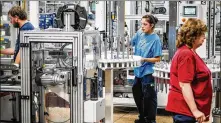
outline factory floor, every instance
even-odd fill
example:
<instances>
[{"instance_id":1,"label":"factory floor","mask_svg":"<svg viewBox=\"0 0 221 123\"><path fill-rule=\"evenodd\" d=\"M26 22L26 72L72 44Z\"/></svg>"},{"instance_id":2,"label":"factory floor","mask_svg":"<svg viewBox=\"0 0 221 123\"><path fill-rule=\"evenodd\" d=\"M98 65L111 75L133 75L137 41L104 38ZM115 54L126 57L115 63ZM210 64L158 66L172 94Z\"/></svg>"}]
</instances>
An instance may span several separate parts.
<instances>
[{"instance_id":1,"label":"factory floor","mask_svg":"<svg viewBox=\"0 0 221 123\"><path fill-rule=\"evenodd\" d=\"M134 120L137 119L138 113L136 108L121 107L117 107L115 108L114 109L114 123L134 123ZM172 122L172 118L171 114L162 109L159 109L158 112L156 119L157 123L174 123Z\"/></svg>"},{"instance_id":2,"label":"factory floor","mask_svg":"<svg viewBox=\"0 0 221 123\"><path fill-rule=\"evenodd\" d=\"M120 107L115 107L114 110L114 123L134 123L134 120L137 119L138 113L136 108ZM159 123L173 123L172 117L171 113L168 112L163 109L158 109L157 112L156 122ZM212 123L212 116L211 114L210 121L206 122L202 122L205 123Z\"/></svg>"},{"instance_id":3,"label":"factory floor","mask_svg":"<svg viewBox=\"0 0 221 123\"><path fill-rule=\"evenodd\" d=\"M134 123L134 120L137 119L138 113L136 108L122 107L115 107L114 110L114 122L112 123ZM45 118L47 119L47 122L45 123L52 123L51 121L59 123L70 123L69 119L70 115L70 111L69 108L49 108L48 113L50 114L49 117ZM171 113L166 112L164 109L158 109L157 113L156 122L159 123L173 123L172 117ZM207 121L209 122L203 122L206 123L211 123L211 121Z\"/></svg>"}]
</instances>

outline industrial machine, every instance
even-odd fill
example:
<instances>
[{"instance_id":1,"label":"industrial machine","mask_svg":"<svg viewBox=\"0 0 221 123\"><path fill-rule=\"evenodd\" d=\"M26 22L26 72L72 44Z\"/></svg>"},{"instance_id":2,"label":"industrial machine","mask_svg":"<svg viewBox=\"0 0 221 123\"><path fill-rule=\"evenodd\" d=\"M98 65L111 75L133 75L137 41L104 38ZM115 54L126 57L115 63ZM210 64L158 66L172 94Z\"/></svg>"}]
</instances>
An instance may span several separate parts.
<instances>
[{"instance_id":1,"label":"industrial machine","mask_svg":"<svg viewBox=\"0 0 221 123\"><path fill-rule=\"evenodd\" d=\"M1 91L14 92L20 93L19 99L21 104L16 106L20 107L20 118L13 122L19 121L23 123L40 122L45 122L50 120L51 111L47 108L51 108L46 106L46 102L50 101L45 98L48 91L51 91L64 99L66 103L70 113L66 119L60 118L58 122L62 122L67 121L73 123L96 122L104 118L104 98L98 99L96 85L93 91L93 97L97 97L97 99L89 102L84 98L84 92L83 90L85 73L83 60L85 59L84 48L83 43L87 37L95 37L93 42L98 42L99 31L89 32L83 31L88 19L81 16L86 12L84 8L77 5L66 6L59 10L62 19L59 23L63 25L63 29L25 31L21 33L21 69L19 79L15 78L14 71L9 71L10 77L5 73L9 70L19 69L13 66L5 64L1 65L1 70L3 70L3 74L1 74ZM99 114L84 119L84 103L91 108L97 108ZM90 114L92 110L85 112ZM69 18L73 17L73 19Z\"/></svg>"},{"instance_id":2,"label":"industrial machine","mask_svg":"<svg viewBox=\"0 0 221 123\"><path fill-rule=\"evenodd\" d=\"M128 47L126 48L122 44L123 52L119 47L120 42L124 41L124 38L117 38L115 44L116 50L112 47L114 44L113 40L109 37L102 41L101 40L100 32L96 30L90 31L84 30L87 22L87 18L85 8L74 4L66 5L58 9L57 18L58 29L53 29L26 31L21 31L20 49L21 53L21 63L20 78L17 86L11 85L6 88L4 83L0 85L3 92L2 87L5 87L5 91L13 92L13 93L17 92L19 102L16 106L20 109L16 110L19 112L18 118L12 122L30 123L37 122L45 123L48 122L68 122L73 123L98 122L105 118L105 122L112 122L113 115L109 114L114 110L107 110L107 106L113 107L111 102L105 103L106 99L110 100L107 95L103 96L103 83L102 71L113 69L117 69L132 68L140 65L140 61L141 57L137 56L133 56ZM55 115L60 113L61 109L64 110L58 119ZM105 88L109 84L105 82ZM127 44L130 40L126 40ZM63 118L62 115L66 114Z\"/></svg>"}]
</instances>

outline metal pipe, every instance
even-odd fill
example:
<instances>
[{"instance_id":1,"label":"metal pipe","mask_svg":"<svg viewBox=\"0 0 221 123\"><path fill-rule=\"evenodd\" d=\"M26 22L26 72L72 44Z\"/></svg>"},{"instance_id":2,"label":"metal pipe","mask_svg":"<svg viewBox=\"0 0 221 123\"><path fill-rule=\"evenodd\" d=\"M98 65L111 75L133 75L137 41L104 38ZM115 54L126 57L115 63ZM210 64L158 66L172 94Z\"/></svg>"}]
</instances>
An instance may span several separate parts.
<instances>
[{"instance_id":1,"label":"metal pipe","mask_svg":"<svg viewBox=\"0 0 221 123\"><path fill-rule=\"evenodd\" d=\"M113 59L113 31L112 26L113 28L112 17L112 8L113 4L112 6L113 2L114 1L109 1L109 7L108 5L109 11L109 39L111 54L111 59Z\"/></svg>"},{"instance_id":2,"label":"metal pipe","mask_svg":"<svg viewBox=\"0 0 221 123\"><path fill-rule=\"evenodd\" d=\"M1 89L21 89L21 86L13 86L5 85L1 85L1 87L0 85Z\"/></svg>"},{"instance_id":3,"label":"metal pipe","mask_svg":"<svg viewBox=\"0 0 221 123\"><path fill-rule=\"evenodd\" d=\"M105 38L104 41L104 57L105 55L104 59L107 59L107 44L108 38Z\"/></svg>"},{"instance_id":4,"label":"metal pipe","mask_svg":"<svg viewBox=\"0 0 221 123\"><path fill-rule=\"evenodd\" d=\"M29 75L27 77L27 82L26 80L27 84L26 89L27 89L27 93L26 96L27 94L30 98L30 99L26 101L28 109L27 107L27 114L29 117L28 122L32 122L32 117L31 119L32 115L32 108L31 107L33 106L31 106L33 98L32 100L32 86L31 81L32 83L31 74L31 68L32 70L31 66L30 62L31 64L30 58L31 60L30 56L31 56L30 52L30 48L29 47L25 49L27 49L27 56L29 56L27 60L27 64L29 69L25 72L28 72L25 74Z\"/></svg>"},{"instance_id":5,"label":"metal pipe","mask_svg":"<svg viewBox=\"0 0 221 123\"><path fill-rule=\"evenodd\" d=\"M129 38L129 34L126 38L127 51L127 57L129 60L129 53L130 45Z\"/></svg>"},{"instance_id":6,"label":"metal pipe","mask_svg":"<svg viewBox=\"0 0 221 123\"><path fill-rule=\"evenodd\" d=\"M213 25L212 38L212 56L216 55L215 54L215 41L216 37L215 39L216 24L216 1L213 1Z\"/></svg>"},{"instance_id":7,"label":"metal pipe","mask_svg":"<svg viewBox=\"0 0 221 123\"><path fill-rule=\"evenodd\" d=\"M121 37L119 35L117 38L116 36L117 46L117 59L119 59L120 47L121 43L120 45L120 41Z\"/></svg>"},{"instance_id":8,"label":"metal pipe","mask_svg":"<svg viewBox=\"0 0 221 123\"><path fill-rule=\"evenodd\" d=\"M111 59L115 59L113 57L114 50L113 52L113 47L114 37L112 36L110 36L110 45L111 55Z\"/></svg>"},{"instance_id":9,"label":"metal pipe","mask_svg":"<svg viewBox=\"0 0 221 123\"><path fill-rule=\"evenodd\" d=\"M170 15L169 22L169 41L168 39L169 45L169 59L171 60L176 50L176 46L175 41L176 43L176 34L177 18L177 9L178 11L177 5L177 1L169 1L169 17Z\"/></svg>"},{"instance_id":10,"label":"metal pipe","mask_svg":"<svg viewBox=\"0 0 221 123\"><path fill-rule=\"evenodd\" d=\"M78 92L78 97L77 97L79 102L78 103L78 108L77 106L78 112L78 122L76 123L83 123L83 109L84 111L83 106L83 58L82 60L83 56L83 45L82 40L81 36L82 38L82 33L79 34L78 45L78 52L77 56L78 56L77 60L78 64L77 70L78 76L78 86L77 84Z\"/></svg>"},{"instance_id":11,"label":"metal pipe","mask_svg":"<svg viewBox=\"0 0 221 123\"><path fill-rule=\"evenodd\" d=\"M125 38L123 37L121 37L122 50L122 58L124 59L125 58L124 53L125 55Z\"/></svg>"},{"instance_id":12,"label":"metal pipe","mask_svg":"<svg viewBox=\"0 0 221 123\"><path fill-rule=\"evenodd\" d=\"M97 40L99 45L98 45L98 48L100 48L98 49L99 52L99 58L101 58L101 54L102 53L101 50L102 50L102 41L103 41L103 37L100 35L97 36L98 39ZM99 50L99 49L101 49Z\"/></svg>"},{"instance_id":13,"label":"metal pipe","mask_svg":"<svg viewBox=\"0 0 221 123\"><path fill-rule=\"evenodd\" d=\"M133 54L134 56L133 50L133 46L131 45L129 46L130 50L130 54L132 59L133 59ZM129 42L132 38L131 36L129 39Z\"/></svg>"},{"instance_id":14,"label":"metal pipe","mask_svg":"<svg viewBox=\"0 0 221 123\"><path fill-rule=\"evenodd\" d=\"M40 105L41 103L40 112L40 116L39 120L41 123L45 123L46 122L44 116L45 100L45 90L43 86L41 87L40 88Z\"/></svg>"},{"instance_id":15,"label":"metal pipe","mask_svg":"<svg viewBox=\"0 0 221 123\"><path fill-rule=\"evenodd\" d=\"M207 57L209 60L210 56L210 47L211 43L210 45L211 41L211 32L210 34L211 26L211 1L209 1L209 5L207 6L209 6L208 11L208 46Z\"/></svg>"},{"instance_id":16,"label":"metal pipe","mask_svg":"<svg viewBox=\"0 0 221 123\"><path fill-rule=\"evenodd\" d=\"M98 84L99 88L98 90L99 92L99 97L103 97L103 79L105 78L102 78L102 73L103 73L102 69L99 68L98 71L98 76L99 86Z\"/></svg>"}]
</instances>

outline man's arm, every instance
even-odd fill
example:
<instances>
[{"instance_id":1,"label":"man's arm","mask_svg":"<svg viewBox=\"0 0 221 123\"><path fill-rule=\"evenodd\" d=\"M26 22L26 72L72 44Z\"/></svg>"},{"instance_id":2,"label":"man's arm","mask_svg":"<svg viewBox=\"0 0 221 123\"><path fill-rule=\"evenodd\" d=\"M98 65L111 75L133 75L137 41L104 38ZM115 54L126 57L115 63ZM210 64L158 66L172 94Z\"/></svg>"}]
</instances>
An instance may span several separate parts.
<instances>
[{"instance_id":1,"label":"man's arm","mask_svg":"<svg viewBox=\"0 0 221 123\"><path fill-rule=\"evenodd\" d=\"M21 60L20 55L20 49L17 55L15 60L15 64L18 64L19 65Z\"/></svg>"},{"instance_id":2,"label":"man's arm","mask_svg":"<svg viewBox=\"0 0 221 123\"><path fill-rule=\"evenodd\" d=\"M197 108L194 98L191 86L190 87L190 83L187 83L179 82L180 88L181 86L183 96L189 107L192 112L196 111L197 109Z\"/></svg>"},{"instance_id":3,"label":"man's arm","mask_svg":"<svg viewBox=\"0 0 221 123\"><path fill-rule=\"evenodd\" d=\"M158 57L150 58L144 58L140 61L146 62L150 62L153 63L161 61L160 60L160 56L156 56Z\"/></svg>"},{"instance_id":4,"label":"man's arm","mask_svg":"<svg viewBox=\"0 0 221 123\"><path fill-rule=\"evenodd\" d=\"M206 120L206 118L204 114L205 113L203 113L200 111L198 109L196 105L195 100L194 98L192 89L190 83L187 83L179 82L179 84L182 90L182 92L184 99L189 107L194 116L197 120L199 123L201 123Z\"/></svg>"},{"instance_id":5,"label":"man's arm","mask_svg":"<svg viewBox=\"0 0 221 123\"><path fill-rule=\"evenodd\" d=\"M10 55L14 55L14 49L12 48L6 48L8 49L4 49L0 50L0 54Z\"/></svg>"}]
</instances>

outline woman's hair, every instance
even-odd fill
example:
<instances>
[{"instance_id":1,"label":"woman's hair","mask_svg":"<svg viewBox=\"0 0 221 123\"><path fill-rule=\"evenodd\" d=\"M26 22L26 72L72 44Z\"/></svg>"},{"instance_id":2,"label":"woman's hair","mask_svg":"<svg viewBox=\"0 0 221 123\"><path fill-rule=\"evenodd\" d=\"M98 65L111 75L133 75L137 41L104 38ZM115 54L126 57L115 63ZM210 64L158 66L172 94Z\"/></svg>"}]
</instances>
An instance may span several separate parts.
<instances>
[{"instance_id":1,"label":"woman's hair","mask_svg":"<svg viewBox=\"0 0 221 123\"><path fill-rule=\"evenodd\" d=\"M26 20L27 18L27 14L24 9L23 9L19 6L16 6L12 7L8 12L8 16L9 14L13 17L18 16L18 18L22 20Z\"/></svg>"},{"instance_id":2,"label":"woman's hair","mask_svg":"<svg viewBox=\"0 0 221 123\"><path fill-rule=\"evenodd\" d=\"M154 28L156 23L158 22L158 18L152 15L148 14L146 16L145 14L142 18L142 19L146 19L147 22L154 25L153 28Z\"/></svg>"},{"instance_id":3,"label":"woman's hair","mask_svg":"<svg viewBox=\"0 0 221 123\"><path fill-rule=\"evenodd\" d=\"M192 48L193 43L199 36L203 35L207 31L207 27L203 21L199 19L191 18L189 18L182 26L177 36L176 46L177 48L181 47L181 46L186 44L187 45L191 48Z\"/></svg>"}]
</instances>

